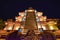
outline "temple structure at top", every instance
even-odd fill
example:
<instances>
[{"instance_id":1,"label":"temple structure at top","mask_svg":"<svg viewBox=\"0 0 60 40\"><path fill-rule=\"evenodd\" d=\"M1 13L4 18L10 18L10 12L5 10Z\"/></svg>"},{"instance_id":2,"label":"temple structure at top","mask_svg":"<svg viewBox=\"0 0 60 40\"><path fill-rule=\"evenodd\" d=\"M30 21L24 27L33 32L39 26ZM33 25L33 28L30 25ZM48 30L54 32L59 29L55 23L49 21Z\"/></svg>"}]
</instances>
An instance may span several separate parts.
<instances>
[{"instance_id":1,"label":"temple structure at top","mask_svg":"<svg viewBox=\"0 0 60 40\"><path fill-rule=\"evenodd\" d=\"M29 8L23 12L19 12L19 16L17 16L15 17L15 21L12 21L12 19L8 19L5 23L5 27L4 30L17 30L21 28L22 29L33 29L36 30L34 29L40 30L38 29L43 28L43 30L58 30L58 27L56 26L57 22L58 19L47 19L47 16L43 16L43 12L39 12L36 10L30 7L31 8Z\"/></svg>"}]
</instances>

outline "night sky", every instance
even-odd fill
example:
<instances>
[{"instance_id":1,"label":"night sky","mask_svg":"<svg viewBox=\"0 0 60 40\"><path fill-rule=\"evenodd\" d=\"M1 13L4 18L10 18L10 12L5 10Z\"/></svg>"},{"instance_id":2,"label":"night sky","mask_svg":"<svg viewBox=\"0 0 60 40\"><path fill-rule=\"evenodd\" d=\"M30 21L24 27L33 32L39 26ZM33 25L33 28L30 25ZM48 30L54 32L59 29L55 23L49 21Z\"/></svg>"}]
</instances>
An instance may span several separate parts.
<instances>
[{"instance_id":1,"label":"night sky","mask_svg":"<svg viewBox=\"0 0 60 40\"><path fill-rule=\"evenodd\" d=\"M44 14L45 15L49 18L60 18L60 1L58 0L0 0L0 18L1 18L5 20L9 18L10 18L14 19L15 17L16 16L17 16L19 11L23 11L29 7L31 7L37 10L38 11L42 11Z\"/></svg>"}]
</instances>

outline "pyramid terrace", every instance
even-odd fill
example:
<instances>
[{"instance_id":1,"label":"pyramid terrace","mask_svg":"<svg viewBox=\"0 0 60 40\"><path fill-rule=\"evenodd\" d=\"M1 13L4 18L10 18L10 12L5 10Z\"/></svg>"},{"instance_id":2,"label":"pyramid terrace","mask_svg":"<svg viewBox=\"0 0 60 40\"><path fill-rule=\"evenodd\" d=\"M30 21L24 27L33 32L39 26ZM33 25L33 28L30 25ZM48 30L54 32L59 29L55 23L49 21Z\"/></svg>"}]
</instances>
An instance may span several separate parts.
<instances>
[{"instance_id":1,"label":"pyramid terrace","mask_svg":"<svg viewBox=\"0 0 60 40\"><path fill-rule=\"evenodd\" d=\"M56 35L60 35L60 31L58 27L57 26L59 19L51 19L53 18L48 19L46 15L45 17L43 14L43 12L39 12L36 10L32 8L29 8L25 10L26 11L20 12L18 14L18 16L15 16L15 20L14 21L11 19L7 19L7 21L4 21L4 29L2 30L0 30L0 34L3 35L7 35L17 30L18 30L18 32L25 35L28 31L29 30L34 30L35 34L39 34L44 31L48 31L54 33Z\"/></svg>"}]
</instances>

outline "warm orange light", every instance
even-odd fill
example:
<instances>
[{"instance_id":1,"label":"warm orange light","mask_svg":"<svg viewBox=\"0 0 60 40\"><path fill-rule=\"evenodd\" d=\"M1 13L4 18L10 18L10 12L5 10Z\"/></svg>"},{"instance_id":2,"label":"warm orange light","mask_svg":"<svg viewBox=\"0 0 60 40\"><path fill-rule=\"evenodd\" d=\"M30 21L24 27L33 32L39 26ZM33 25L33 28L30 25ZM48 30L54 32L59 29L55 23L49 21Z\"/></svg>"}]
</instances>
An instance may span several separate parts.
<instances>
[{"instance_id":1,"label":"warm orange light","mask_svg":"<svg viewBox=\"0 0 60 40\"><path fill-rule=\"evenodd\" d=\"M35 18L38 19L38 17Z\"/></svg>"},{"instance_id":2,"label":"warm orange light","mask_svg":"<svg viewBox=\"0 0 60 40\"><path fill-rule=\"evenodd\" d=\"M27 18L25 17L24 17L25 19Z\"/></svg>"},{"instance_id":3,"label":"warm orange light","mask_svg":"<svg viewBox=\"0 0 60 40\"><path fill-rule=\"evenodd\" d=\"M38 22L38 29L42 27L41 26Z\"/></svg>"},{"instance_id":4,"label":"warm orange light","mask_svg":"<svg viewBox=\"0 0 60 40\"><path fill-rule=\"evenodd\" d=\"M6 29L8 30L12 30L12 26L10 26Z\"/></svg>"},{"instance_id":5,"label":"warm orange light","mask_svg":"<svg viewBox=\"0 0 60 40\"><path fill-rule=\"evenodd\" d=\"M20 28L18 27L17 26L15 30L18 30Z\"/></svg>"},{"instance_id":6,"label":"warm orange light","mask_svg":"<svg viewBox=\"0 0 60 40\"><path fill-rule=\"evenodd\" d=\"M23 17L24 16L24 12L19 12L19 15Z\"/></svg>"},{"instance_id":7,"label":"warm orange light","mask_svg":"<svg viewBox=\"0 0 60 40\"><path fill-rule=\"evenodd\" d=\"M50 26L50 30L54 30L53 26Z\"/></svg>"},{"instance_id":8,"label":"warm orange light","mask_svg":"<svg viewBox=\"0 0 60 40\"><path fill-rule=\"evenodd\" d=\"M22 20L22 18L23 17L19 16L15 18L17 22L18 21L21 22Z\"/></svg>"},{"instance_id":9,"label":"warm orange light","mask_svg":"<svg viewBox=\"0 0 60 40\"><path fill-rule=\"evenodd\" d=\"M5 30L7 30L6 26L4 29Z\"/></svg>"},{"instance_id":10,"label":"warm orange light","mask_svg":"<svg viewBox=\"0 0 60 40\"><path fill-rule=\"evenodd\" d=\"M44 16L43 21L46 21L47 18L48 17Z\"/></svg>"},{"instance_id":11,"label":"warm orange light","mask_svg":"<svg viewBox=\"0 0 60 40\"><path fill-rule=\"evenodd\" d=\"M38 17L39 16L42 16L44 14L41 12L37 12Z\"/></svg>"},{"instance_id":12,"label":"warm orange light","mask_svg":"<svg viewBox=\"0 0 60 40\"><path fill-rule=\"evenodd\" d=\"M18 19L18 17L15 17L15 19Z\"/></svg>"},{"instance_id":13,"label":"warm orange light","mask_svg":"<svg viewBox=\"0 0 60 40\"><path fill-rule=\"evenodd\" d=\"M21 28L24 28L24 26L21 26Z\"/></svg>"},{"instance_id":14,"label":"warm orange light","mask_svg":"<svg viewBox=\"0 0 60 40\"><path fill-rule=\"evenodd\" d=\"M29 12L33 12L35 10L26 10Z\"/></svg>"},{"instance_id":15,"label":"warm orange light","mask_svg":"<svg viewBox=\"0 0 60 40\"><path fill-rule=\"evenodd\" d=\"M46 24L50 25L54 25L58 23L57 22L51 21L50 21Z\"/></svg>"},{"instance_id":16,"label":"warm orange light","mask_svg":"<svg viewBox=\"0 0 60 40\"><path fill-rule=\"evenodd\" d=\"M43 30L46 30L46 27L42 25Z\"/></svg>"},{"instance_id":17,"label":"warm orange light","mask_svg":"<svg viewBox=\"0 0 60 40\"><path fill-rule=\"evenodd\" d=\"M5 22L5 26L6 25L9 23Z\"/></svg>"},{"instance_id":18,"label":"warm orange light","mask_svg":"<svg viewBox=\"0 0 60 40\"><path fill-rule=\"evenodd\" d=\"M43 21L43 19L40 19L40 21Z\"/></svg>"},{"instance_id":19,"label":"warm orange light","mask_svg":"<svg viewBox=\"0 0 60 40\"><path fill-rule=\"evenodd\" d=\"M46 21L47 17L45 16L41 16L40 19L40 21Z\"/></svg>"}]
</instances>

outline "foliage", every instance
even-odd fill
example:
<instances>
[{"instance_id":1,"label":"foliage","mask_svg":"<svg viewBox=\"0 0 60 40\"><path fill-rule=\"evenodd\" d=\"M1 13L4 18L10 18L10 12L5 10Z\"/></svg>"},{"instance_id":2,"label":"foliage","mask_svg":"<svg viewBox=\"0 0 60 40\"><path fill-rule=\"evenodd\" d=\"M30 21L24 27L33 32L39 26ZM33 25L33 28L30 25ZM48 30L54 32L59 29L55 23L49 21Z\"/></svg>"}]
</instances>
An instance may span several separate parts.
<instances>
[{"instance_id":1,"label":"foliage","mask_svg":"<svg viewBox=\"0 0 60 40\"><path fill-rule=\"evenodd\" d=\"M0 29L3 29L4 28L4 24L3 19L0 18Z\"/></svg>"}]
</instances>

